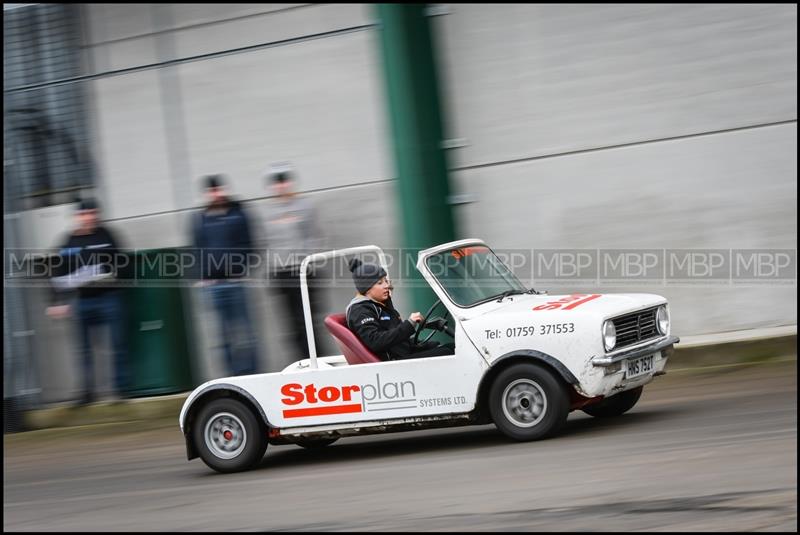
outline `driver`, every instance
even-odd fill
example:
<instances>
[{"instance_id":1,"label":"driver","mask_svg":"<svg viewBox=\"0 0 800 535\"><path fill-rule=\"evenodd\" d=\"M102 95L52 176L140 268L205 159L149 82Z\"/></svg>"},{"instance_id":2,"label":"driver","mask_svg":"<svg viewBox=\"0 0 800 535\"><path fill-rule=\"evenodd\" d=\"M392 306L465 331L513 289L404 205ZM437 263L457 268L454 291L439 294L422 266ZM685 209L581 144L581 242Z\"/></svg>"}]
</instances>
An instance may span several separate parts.
<instances>
[{"instance_id":1,"label":"driver","mask_svg":"<svg viewBox=\"0 0 800 535\"><path fill-rule=\"evenodd\" d=\"M424 319L421 313L417 312L410 314L409 319L404 321L392 304L391 295L391 286L385 270L380 266L369 263L363 263L355 258L350 261L350 268L358 294L349 304L346 311L347 325L370 350L384 360L396 360L447 355L454 354L454 345L431 342L414 346L409 338L415 333L415 324L419 324Z\"/></svg>"}]
</instances>

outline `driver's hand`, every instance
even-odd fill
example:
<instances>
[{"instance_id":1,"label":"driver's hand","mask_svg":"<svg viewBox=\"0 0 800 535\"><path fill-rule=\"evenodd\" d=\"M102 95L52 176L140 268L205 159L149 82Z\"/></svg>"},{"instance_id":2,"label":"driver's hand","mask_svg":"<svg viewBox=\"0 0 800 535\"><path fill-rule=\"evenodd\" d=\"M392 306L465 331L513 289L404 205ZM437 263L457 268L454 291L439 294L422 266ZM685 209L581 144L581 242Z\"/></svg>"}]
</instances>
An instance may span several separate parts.
<instances>
[{"instance_id":1,"label":"driver's hand","mask_svg":"<svg viewBox=\"0 0 800 535\"><path fill-rule=\"evenodd\" d=\"M415 312L411 314L410 313L409 320L410 321L414 323L418 323L422 322L424 318L422 314L419 312Z\"/></svg>"}]
</instances>

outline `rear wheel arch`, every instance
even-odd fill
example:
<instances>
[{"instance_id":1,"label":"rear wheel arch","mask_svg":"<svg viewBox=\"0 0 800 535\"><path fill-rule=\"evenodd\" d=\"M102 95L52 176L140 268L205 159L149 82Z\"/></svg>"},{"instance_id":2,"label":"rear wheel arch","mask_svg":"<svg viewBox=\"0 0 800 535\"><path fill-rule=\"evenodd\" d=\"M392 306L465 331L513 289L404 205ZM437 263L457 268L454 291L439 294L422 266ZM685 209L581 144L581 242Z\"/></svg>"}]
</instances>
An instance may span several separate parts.
<instances>
[{"instance_id":1,"label":"rear wheel arch","mask_svg":"<svg viewBox=\"0 0 800 535\"><path fill-rule=\"evenodd\" d=\"M265 411L252 395L243 389L234 385L226 384L215 384L204 390L194 399L187 412L185 419L183 431L186 442L188 460L194 459L199 456L193 437L193 430L197 417L205 406L215 400L223 398L231 398L241 402L251 410L262 428L265 434L273 427L267 418Z\"/></svg>"}]
</instances>

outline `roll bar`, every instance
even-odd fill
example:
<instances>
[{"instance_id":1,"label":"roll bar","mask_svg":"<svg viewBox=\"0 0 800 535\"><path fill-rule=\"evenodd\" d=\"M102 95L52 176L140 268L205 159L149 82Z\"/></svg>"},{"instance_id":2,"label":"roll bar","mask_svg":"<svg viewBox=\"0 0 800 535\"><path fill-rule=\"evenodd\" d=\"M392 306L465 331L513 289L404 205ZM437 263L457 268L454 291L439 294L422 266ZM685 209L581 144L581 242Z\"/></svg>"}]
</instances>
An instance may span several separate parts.
<instances>
[{"instance_id":1,"label":"roll bar","mask_svg":"<svg viewBox=\"0 0 800 535\"><path fill-rule=\"evenodd\" d=\"M310 302L307 284L307 267L310 263L335 257L368 252L377 252L381 266L385 270L387 270L387 265L384 253L378 246L372 245L364 246L334 250L313 254L304 258L300 267L300 276L301 292L304 315L311 368L318 368L315 342L310 307Z\"/></svg>"}]
</instances>

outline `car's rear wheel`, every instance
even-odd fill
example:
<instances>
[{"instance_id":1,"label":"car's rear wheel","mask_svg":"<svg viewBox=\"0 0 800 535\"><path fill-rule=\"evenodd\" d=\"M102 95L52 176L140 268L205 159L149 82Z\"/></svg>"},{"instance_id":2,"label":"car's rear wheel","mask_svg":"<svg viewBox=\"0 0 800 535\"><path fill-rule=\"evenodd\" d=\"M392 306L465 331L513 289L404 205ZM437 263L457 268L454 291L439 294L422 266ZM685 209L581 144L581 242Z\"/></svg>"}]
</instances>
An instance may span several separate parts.
<instances>
[{"instance_id":1,"label":"car's rear wheel","mask_svg":"<svg viewBox=\"0 0 800 535\"><path fill-rule=\"evenodd\" d=\"M332 444L338 440L338 437L334 438L314 438L300 437L295 440L295 443L300 446L309 449L316 449L323 448Z\"/></svg>"},{"instance_id":2,"label":"car's rear wheel","mask_svg":"<svg viewBox=\"0 0 800 535\"><path fill-rule=\"evenodd\" d=\"M236 472L250 468L262 459L267 447L266 432L251 409L239 401L225 398L214 400L201 409L193 429L194 442L200 456L209 467L223 473Z\"/></svg>"},{"instance_id":3,"label":"car's rear wheel","mask_svg":"<svg viewBox=\"0 0 800 535\"><path fill-rule=\"evenodd\" d=\"M500 431L514 440L524 441L541 439L556 433L566 420L569 409L569 398L566 388L554 374L541 366L530 363L518 363L499 373L492 384L489 395L489 405L490 413L495 424Z\"/></svg>"},{"instance_id":4,"label":"car's rear wheel","mask_svg":"<svg viewBox=\"0 0 800 535\"><path fill-rule=\"evenodd\" d=\"M584 412L594 417L604 418L620 416L635 406L641 396L644 387L642 386L622 392L613 396L604 399L598 403L582 408Z\"/></svg>"}]
</instances>

